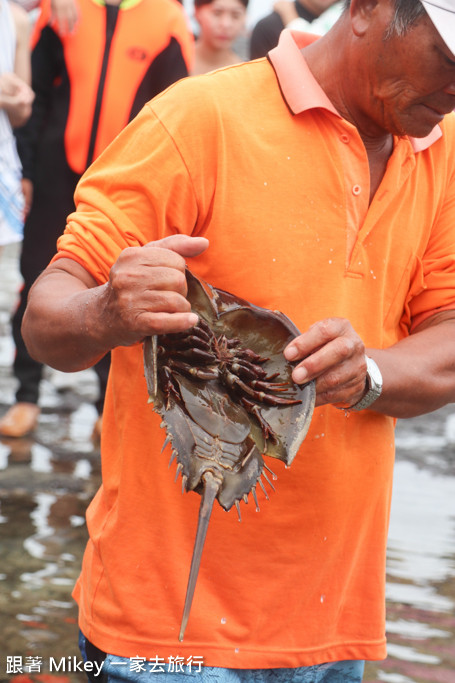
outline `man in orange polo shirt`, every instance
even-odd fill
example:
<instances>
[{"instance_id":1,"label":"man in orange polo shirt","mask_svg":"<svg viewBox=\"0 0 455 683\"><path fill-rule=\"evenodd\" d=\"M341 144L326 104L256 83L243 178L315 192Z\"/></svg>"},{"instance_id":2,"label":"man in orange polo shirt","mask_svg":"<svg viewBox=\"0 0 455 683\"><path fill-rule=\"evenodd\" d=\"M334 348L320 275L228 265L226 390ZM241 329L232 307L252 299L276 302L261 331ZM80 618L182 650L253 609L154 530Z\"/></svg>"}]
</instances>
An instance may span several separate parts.
<instances>
[{"instance_id":1,"label":"man in orange polo shirt","mask_svg":"<svg viewBox=\"0 0 455 683\"><path fill-rule=\"evenodd\" d=\"M197 681L359 682L364 660L385 658L385 556L393 471L395 419L426 413L455 400L455 155L455 14L452 0L354 0L324 38L284 32L277 48L264 59L179 82L151 101L86 172L76 191L77 211L70 215L55 258L33 287L23 329L31 354L64 371L84 369L112 348L112 370L107 394L102 442L103 484L87 512L89 540L75 594L80 608L81 645L88 658L99 663L109 680L180 681L197 657L205 666L190 673ZM294 381L316 380L316 407L308 434L291 468L278 470L277 491L257 515L251 505L242 507L242 523L217 507L213 512L190 618L183 642L177 640L197 517L198 495L182 496L168 470L159 418L147 403L141 343L146 336L190 329L197 319L186 300L185 263L202 279L266 308L282 310L302 332L283 352L295 364ZM176 660L186 665L176 672Z\"/></svg>"}]
</instances>

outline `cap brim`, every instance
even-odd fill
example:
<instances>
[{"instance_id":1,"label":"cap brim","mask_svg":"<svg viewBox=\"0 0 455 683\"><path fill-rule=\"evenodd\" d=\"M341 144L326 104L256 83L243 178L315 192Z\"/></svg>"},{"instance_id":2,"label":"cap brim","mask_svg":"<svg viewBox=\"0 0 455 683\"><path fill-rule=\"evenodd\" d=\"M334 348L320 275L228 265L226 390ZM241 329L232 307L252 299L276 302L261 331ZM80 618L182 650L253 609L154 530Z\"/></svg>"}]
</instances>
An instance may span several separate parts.
<instances>
[{"instance_id":1,"label":"cap brim","mask_svg":"<svg viewBox=\"0 0 455 683\"><path fill-rule=\"evenodd\" d=\"M455 3L451 0L420 0L424 6L426 11L441 37L444 41L451 52L455 55Z\"/></svg>"}]
</instances>

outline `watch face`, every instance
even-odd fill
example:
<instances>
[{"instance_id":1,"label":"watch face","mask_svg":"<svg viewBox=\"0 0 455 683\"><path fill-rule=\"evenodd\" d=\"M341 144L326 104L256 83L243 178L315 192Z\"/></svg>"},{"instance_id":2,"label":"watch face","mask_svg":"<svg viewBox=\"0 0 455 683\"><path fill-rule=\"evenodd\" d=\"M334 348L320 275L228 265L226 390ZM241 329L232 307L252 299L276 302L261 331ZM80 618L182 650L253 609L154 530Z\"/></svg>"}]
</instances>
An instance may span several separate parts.
<instances>
[{"instance_id":1,"label":"watch face","mask_svg":"<svg viewBox=\"0 0 455 683\"><path fill-rule=\"evenodd\" d=\"M379 396L382 388L382 376L378 367L376 363L371 358L367 358L367 372L369 376L370 384L370 389L376 389L377 397Z\"/></svg>"},{"instance_id":2,"label":"watch face","mask_svg":"<svg viewBox=\"0 0 455 683\"><path fill-rule=\"evenodd\" d=\"M367 370L368 390L359 402L350 408L350 410L362 410L369 407L381 395L382 387L382 375L376 363L370 358L366 356Z\"/></svg>"}]
</instances>

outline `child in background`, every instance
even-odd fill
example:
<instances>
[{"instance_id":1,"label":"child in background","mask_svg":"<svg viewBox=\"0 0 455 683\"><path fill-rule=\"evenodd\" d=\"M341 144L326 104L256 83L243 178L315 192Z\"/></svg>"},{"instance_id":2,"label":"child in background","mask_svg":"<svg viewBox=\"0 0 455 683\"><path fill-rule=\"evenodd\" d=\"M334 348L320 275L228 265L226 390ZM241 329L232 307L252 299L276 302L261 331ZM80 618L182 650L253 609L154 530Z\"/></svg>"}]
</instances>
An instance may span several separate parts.
<instances>
[{"instance_id":1,"label":"child in background","mask_svg":"<svg viewBox=\"0 0 455 683\"><path fill-rule=\"evenodd\" d=\"M195 56L193 68L191 75L202 74L221 67L238 63L244 60L233 50L233 43L241 36L245 29L246 16L248 0L195 0L194 3L196 20L200 28L200 32L195 44Z\"/></svg>"}]
</instances>

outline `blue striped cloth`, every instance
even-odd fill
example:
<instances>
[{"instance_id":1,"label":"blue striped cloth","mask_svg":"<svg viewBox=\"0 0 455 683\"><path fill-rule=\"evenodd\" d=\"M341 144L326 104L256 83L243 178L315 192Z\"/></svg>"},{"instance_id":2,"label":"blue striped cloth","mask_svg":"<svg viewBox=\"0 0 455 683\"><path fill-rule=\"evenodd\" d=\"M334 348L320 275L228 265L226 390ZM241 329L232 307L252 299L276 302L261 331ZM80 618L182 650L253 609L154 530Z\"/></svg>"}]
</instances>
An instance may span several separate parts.
<instances>
[{"instance_id":1,"label":"blue striped cloth","mask_svg":"<svg viewBox=\"0 0 455 683\"><path fill-rule=\"evenodd\" d=\"M23 208L24 202L21 187L21 165L17 151L15 139L7 113L0 108L0 246L21 240L23 233ZM7 0L0 0L0 74L14 72L14 65L16 46L16 38L15 27L9 5Z\"/></svg>"}]
</instances>

